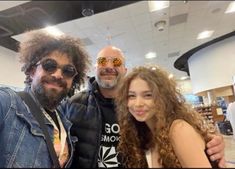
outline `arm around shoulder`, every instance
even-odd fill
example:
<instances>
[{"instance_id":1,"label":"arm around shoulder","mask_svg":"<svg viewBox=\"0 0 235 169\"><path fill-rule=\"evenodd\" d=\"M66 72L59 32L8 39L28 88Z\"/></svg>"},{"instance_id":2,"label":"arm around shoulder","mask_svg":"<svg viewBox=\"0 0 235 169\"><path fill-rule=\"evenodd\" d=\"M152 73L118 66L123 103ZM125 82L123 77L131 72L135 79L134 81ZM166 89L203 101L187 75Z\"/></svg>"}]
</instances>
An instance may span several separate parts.
<instances>
[{"instance_id":1,"label":"arm around shoulder","mask_svg":"<svg viewBox=\"0 0 235 169\"><path fill-rule=\"evenodd\" d=\"M200 168L202 167L207 168L211 168L210 162L209 161L205 153L205 142L201 135L188 123L185 121L180 119L175 121L171 124L169 136L175 153L177 157L183 168L185 167L190 168Z\"/></svg>"}]
</instances>

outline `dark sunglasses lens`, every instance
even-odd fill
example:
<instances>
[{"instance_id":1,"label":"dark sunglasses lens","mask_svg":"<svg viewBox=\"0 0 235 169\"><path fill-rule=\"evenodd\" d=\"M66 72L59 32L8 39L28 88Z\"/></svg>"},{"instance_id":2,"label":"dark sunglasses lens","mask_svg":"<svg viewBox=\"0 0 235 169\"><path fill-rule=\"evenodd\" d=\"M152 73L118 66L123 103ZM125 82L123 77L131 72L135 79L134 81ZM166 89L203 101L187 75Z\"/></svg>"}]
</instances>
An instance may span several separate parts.
<instances>
[{"instance_id":1,"label":"dark sunglasses lens","mask_svg":"<svg viewBox=\"0 0 235 169\"><path fill-rule=\"evenodd\" d=\"M76 71L75 67L71 65L66 65L63 67L63 71L62 69L64 76L65 76L70 78L76 75L77 72Z\"/></svg>"},{"instance_id":2,"label":"dark sunglasses lens","mask_svg":"<svg viewBox=\"0 0 235 169\"><path fill-rule=\"evenodd\" d=\"M56 71L57 67L57 65L56 61L51 59L49 59L42 61L42 63L41 64L44 70L51 73L55 71Z\"/></svg>"}]
</instances>

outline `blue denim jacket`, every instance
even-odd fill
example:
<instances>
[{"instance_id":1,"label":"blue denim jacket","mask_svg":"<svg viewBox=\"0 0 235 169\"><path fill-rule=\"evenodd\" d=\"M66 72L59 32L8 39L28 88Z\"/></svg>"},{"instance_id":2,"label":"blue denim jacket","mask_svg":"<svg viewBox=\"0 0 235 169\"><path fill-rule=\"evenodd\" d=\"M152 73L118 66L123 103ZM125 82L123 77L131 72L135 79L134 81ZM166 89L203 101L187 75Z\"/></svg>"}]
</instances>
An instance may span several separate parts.
<instances>
[{"instance_id":1,"label":"blue denim jacket","mask_svg":"<svg viewBox=\"0 0 235 169\"><path fill-rule=\"evenodd\" d=\"M16 93L12 90L8 88L0 88L0 168L52 168L52 163L46 143L44 139L44 136L37 121L35 120L28 107ZM61 119L67 132L68 136L67 140L69 148L70 154L69 159L65 167L69 167L72 161L73 154L74 150L73 146L78 138L70 136L70 129L72 125L70 121L69 121L60 113ZM49 133L52 137L53 127L47 119L45 118ZM62 111L59 107L60 112Z\"/></svg>"}]
</instances>

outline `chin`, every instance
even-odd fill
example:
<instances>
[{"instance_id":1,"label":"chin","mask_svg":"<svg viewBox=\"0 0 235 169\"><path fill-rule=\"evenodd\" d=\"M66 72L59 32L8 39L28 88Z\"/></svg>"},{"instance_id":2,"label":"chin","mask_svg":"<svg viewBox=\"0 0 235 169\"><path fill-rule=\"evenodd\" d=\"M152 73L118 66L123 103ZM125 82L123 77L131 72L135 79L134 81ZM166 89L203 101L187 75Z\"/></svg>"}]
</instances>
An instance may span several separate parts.
<instances>
[{"instance_id":1,"label":"chin","mask_svg":"<svg viewBox=\"0 0 235 169\"><path fill-rule=\"evenodd\" d=\"M115 79L103 79L101 80L103 83L110 84L111 84L115 82Z\"/></svg>"},{"instance_id":2,"label":"chin","mask_svg":"<svg viewBox=\"0 0 235 169\"><path fill-rule=\"evenodd\" d=\"M101 83L99 85L104 88L112 88L116 86L116 83L112 81L101 81Z\"/></svg>"},{"instance_id":3,"label":"chin","mask_svg":"<svg viewBox=\"0 0 235 169\"><path fill-rule=\"evenodd\" d=\"M61 90L53 88L47 88L46 91L47 92L49 96L54 97L58 97L66 93L67 95L67 92L65 90L61 89Z\"/></svg>"},{"instance_id":4,"label":"chin","mask_svg":"<svg viewBox=\"0 0 235 169\"><path fill-rule=\"evenodd\" d=\"M146 118L144 117L135 117L135 119L139 122L145 122L146 120Z\"/></svg>"}]
</instances>

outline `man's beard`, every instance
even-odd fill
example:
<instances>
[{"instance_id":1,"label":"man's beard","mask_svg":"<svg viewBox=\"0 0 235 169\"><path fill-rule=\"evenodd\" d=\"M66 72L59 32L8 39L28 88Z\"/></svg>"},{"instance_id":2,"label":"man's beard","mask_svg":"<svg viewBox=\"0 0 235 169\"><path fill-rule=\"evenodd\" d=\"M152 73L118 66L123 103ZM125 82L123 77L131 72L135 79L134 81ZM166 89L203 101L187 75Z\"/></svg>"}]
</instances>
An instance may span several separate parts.
<instances>
[{"instance_id":1,"label":"man's beard","mask_svg":"<svg viewBox=\"0 0 235 169\"><path fill-rule=\"evenodd\" d=\"M115 69L107 68L103 68L105 69L101 69L101 71L100 71L98 76L96 73L96 80L99 86L106 89L112 89L116 87L121 78L121 76ZM99 77L105 74L116 75L116 78L111 81L109 80L110 81L103 80Z\"/></svg>"},{"instance_id":2,"label":"man's beard","mask_svg":"<svg viewBox=\"0 0 235 169\"><path fill-rule=\"evenodd\" d=\"M33 90L34 93L36 97L39 101L42 106L47 109L51 110L56 108L67 94L69 90L66 87L66 82L60 79L56 79L55 77L44 77L46 76L42 77L41 82L36 85L35 86ZM56 89L48 89L43 86L43 84L48 83L52 83L50 82L56 83L61 87L63 87L63 90L58 92Z\"/></svg>"}]
</instances>

